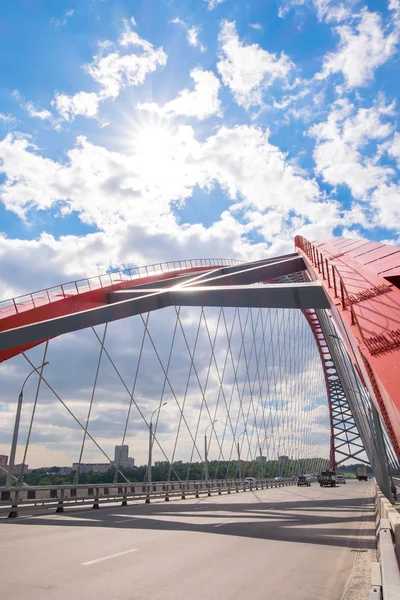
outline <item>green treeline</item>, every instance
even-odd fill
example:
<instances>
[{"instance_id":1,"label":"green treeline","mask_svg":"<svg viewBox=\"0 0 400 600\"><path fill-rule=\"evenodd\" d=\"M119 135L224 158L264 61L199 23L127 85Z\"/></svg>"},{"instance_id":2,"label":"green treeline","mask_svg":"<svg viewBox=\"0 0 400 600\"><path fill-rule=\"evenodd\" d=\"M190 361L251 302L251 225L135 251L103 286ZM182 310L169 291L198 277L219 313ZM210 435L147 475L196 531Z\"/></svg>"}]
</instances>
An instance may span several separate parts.
<instances>
[{"instance_id":1,"label":"green treeline","mask_svg":"<svg viewBox=\"0 0 400 600\"><path fill-rule=\"evenodd\" d=\"M286 477L296 476L300 474L317 473L328 467L328 460L319 458L312 459L290 460L276 461L268 461L262 464L257 461L241 461L242 478L251 476L256 478L281 476ZM204 462L191 463L180 461L173 462L172 469L167 461L162 462L156 462L152 469L152 482L160 481L197 480L204 480ZM30 486L47 485L73 485L75 473L61 474L60 466L51 468L33 469L24 476L24 483ZM209 479L234 479L238 477L238 461L232 461L228 464L221 461L208 461ZM92 472L80 474L79 484L99 484L112 483L115 475L115 467L111 467L106 473L96 473ZM130 482L145 482L147 475L147 466L143 465L135 468L121 470ZM348 475L356 472L357 464L349 467L343 467L338 471ZM5 477L0 477L0 486L5 486ZM119 484L125 481L119 472L118 477Z\"/></svg>"}]
</instances>

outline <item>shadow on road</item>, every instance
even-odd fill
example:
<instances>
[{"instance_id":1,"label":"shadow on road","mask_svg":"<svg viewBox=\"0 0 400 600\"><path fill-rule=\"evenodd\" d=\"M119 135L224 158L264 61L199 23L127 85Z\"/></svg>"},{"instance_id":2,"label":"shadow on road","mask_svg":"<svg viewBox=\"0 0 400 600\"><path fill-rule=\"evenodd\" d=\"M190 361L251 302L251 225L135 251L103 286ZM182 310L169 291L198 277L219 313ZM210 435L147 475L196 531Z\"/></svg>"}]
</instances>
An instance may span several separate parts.
<instances>
[{"instance_id":1,"label":"shadow on road","mask_svg":"<svg viewBox=\"0 0 400 600\"><path fill-rule=\"evenodd\" d=\"M103 505L99 510L83 509L67 509L63 515L51 514L12 520L3 519L0 523L2 527L49 526L124 528L134 530L185 531L252 538L346 547L358 550L366 550L374 547L375 524L374 519L373 498L369 497L277 502L262 502L258 497L257 492L253 492L252 502L222 502L221 497L165 503L143 504L132 504L127 507Z\"/></svg>"}]
</instances>

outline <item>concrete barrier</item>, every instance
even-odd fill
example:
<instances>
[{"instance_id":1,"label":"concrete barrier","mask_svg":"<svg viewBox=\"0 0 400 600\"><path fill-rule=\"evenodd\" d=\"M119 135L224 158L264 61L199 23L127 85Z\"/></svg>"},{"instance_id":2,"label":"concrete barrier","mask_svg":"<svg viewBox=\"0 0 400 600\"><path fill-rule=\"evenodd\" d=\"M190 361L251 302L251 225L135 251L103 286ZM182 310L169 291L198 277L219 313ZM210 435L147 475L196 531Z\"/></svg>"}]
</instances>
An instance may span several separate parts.
<instances>
[{"instance_id":1,"label":"concrete barrier","mask_svg":"<svg viewBox=\"0 0 400 600\"><path fill-rule=\"evenodd\" d=\"M369 599L383 597L384 600L398 600L400 597L400 570L399 566L400 546L400 516L398 512L382 493L375 482L376 531L377 533L377 546L380 565L381 585L381 595L378 595L378 585L373 585L374 581L378 579L376 575L372 571L372 582Z\"/></svg>"}]
</instances>

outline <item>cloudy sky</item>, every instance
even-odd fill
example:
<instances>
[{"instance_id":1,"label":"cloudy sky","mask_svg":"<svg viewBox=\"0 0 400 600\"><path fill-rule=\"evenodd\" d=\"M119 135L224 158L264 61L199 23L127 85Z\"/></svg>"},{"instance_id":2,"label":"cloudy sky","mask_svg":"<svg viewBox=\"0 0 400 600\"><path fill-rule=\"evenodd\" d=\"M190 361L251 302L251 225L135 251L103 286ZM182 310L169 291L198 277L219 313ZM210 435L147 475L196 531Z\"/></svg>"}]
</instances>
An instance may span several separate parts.
<instances>
[{"instance_id":1,"label":"cloudy sky","mask_svg":"<svg viewBox=\"0 0 400 600\"><path fill-rule=\"evenodd\" d=\"M171 259L213 256L258 258L291 251L295 233L313 239L332 235L359 236L395 244L399 242L400 204L400 137L398 127L400 0L341 1L329 0L271 0L267 2L224 0L59 0L16 0L2 4L0 15L0 297L4 298L127 265L141 265ZM4 391L27 369L21 358L2 367Z\"/></svg>"}]
</instances>

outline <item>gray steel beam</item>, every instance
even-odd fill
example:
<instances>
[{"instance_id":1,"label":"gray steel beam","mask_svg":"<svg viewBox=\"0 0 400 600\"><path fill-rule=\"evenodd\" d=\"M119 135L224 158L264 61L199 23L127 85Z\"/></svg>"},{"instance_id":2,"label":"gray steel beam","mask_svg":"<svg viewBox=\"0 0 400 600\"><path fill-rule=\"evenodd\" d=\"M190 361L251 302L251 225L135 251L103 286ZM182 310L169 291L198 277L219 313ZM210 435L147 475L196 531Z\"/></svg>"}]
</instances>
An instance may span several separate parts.
<instances>
[{"instance_id":1,"label":"gray steel beam","mask_svg":"<svg viewBox=\"0 0 400 600\"><path fill-rule=\"evenodd\" d=\"M264 307L269 308L328 308L329 304L322 286L317 282L295 284L275 284L256 286L205 287L164 289L153 291L149 294L142 290L126 290L110 294L111 304L106 305L5 331L0 334L0 350L39 341L82 329L175 305L188 306Z\"/></svg>"},{"instance_id":2,"label":"gray steel beam","mask_svg":"<svg viewBox=\"0 0 400 600\"><path fill-rule=\"evenodd\" d=\"M328 308L328 302L322 286L317 282L294 284L265 284L261 286L217 286L213 287L205 286L175 288L167 290L152 289L153 293L167 294L169 298L169 305L182 306L209 306L269 308ZM146 291L133 288L110 292L107 296L110 304L142 297Z\"/></svg>"},{"instance_id":3,"label":"gray steel beam","mask_svg":"<svg viewBox=\"0 0 400 600\"><path fill-rule=\"evenodd\" d=\"M270 280L297 272L306 270L306 266L302 257L296 255L288 258L284 258L280 257L272 262L268 261L268 263L253 265L247 263L244 265L237 265L228 268L224 268L212 273L203 274L199 277L195 277L189 285L191 286L204 285L248 285L254 283Z\"/></svg>"},{"instance_id":4,"label":"gray steel beam","mask_svg":"<svg viewBox=\"0 0 400 600\"><path fill-rule=\"evenodd\" d=\"M306 266L302 257L295 254L292 255L226 267L204 271L200 273L193 273L174 276L170 278L150 283L146 283L138 285L132 283L132 287L128 287L123 289L148 289L163 288L175 286L216 285L236 285L240 284L244 285L274 279L297 272L306 270Z\"/></svg>"}]
</instances>

